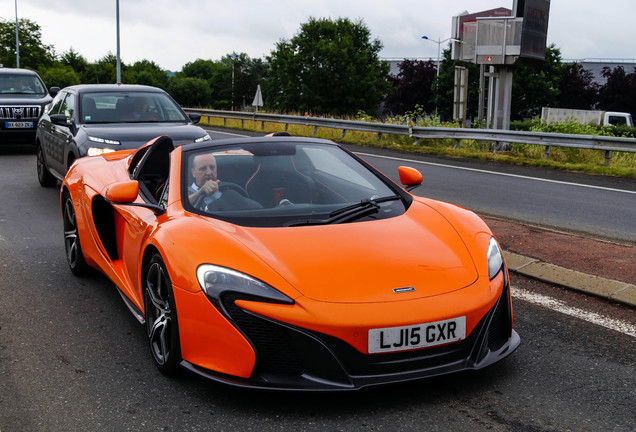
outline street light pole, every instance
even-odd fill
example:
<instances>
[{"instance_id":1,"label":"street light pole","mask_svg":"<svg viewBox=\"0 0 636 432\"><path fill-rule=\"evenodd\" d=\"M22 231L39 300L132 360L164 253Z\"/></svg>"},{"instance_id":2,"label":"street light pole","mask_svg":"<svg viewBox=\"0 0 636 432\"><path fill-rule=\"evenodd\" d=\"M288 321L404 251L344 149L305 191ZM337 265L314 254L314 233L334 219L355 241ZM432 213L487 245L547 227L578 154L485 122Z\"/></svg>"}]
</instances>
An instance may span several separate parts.
<instances>
[{"instance_id":1,"label":"street light pole","mask_svg":"<svg viewBox=\"0 0 636 432\"><path fill-rule=\"evenodd\" d=\"M16 21L15 25L16 41L16 68L20 68L19 48L18 23L18 21L17 0L15 0L15 9Z\"/></svg>"},{"instance_id":2,"label":"street light pole","mask_svg":"<svg viewBox=\"0 0 636 432\"><path fill-rule=\"evenodd\" d=\"M120 28L119 5L119 0L116 0L116 23L117 39L116 48L117 52L116 61L116 83L121 83L121 71L120 48Z\"/></svg>"},{"instance_id":3,"label":"street light pole","mask_svg":"<svg viewBox=\"0 0 636 432\"><path fill-rule=\"evenodd\" d=\"M426 36L422 36L422 39L428 40L438 45L437 66L437 76L439 77L440 73L441 53L441 44L450 40L454 38L449 38L442 40L438 39L437 41Z\"/></svg>"},{"instance_id":4,"label":"street light pole","mask_svg":"<svg viewBox=\"0 0 636 432\"><path fill-rule=\"evenodd\" d=\"M234 53L232 54L227 54L227 56L232 62L232 72L231 93L231 110L234 111L234 87L235 67L235 61L234 59L239 57L239 55Z\"/></svg>"}]
</instances>

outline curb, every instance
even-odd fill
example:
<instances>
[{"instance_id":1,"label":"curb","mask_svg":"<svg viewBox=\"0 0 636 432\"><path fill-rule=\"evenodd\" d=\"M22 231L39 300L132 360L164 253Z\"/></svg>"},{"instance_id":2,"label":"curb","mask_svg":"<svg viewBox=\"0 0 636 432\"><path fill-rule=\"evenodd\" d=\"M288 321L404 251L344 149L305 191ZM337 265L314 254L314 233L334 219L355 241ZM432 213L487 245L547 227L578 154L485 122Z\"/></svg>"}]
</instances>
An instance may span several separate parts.
<instances>
[{"instance_id":1,"label":"curb","mask_svg":"<svg viewBox=\"0 0 636 432\"><path fill-rule=\"evenodd\" d=\"M615 301L631 307L636 308L636 285L591 275L550 264L537 259L525 256L508 251L504 251L504 256L509 270L520 274L546 282L559 285L571 289Z\"/></svg>"}]
</instances>

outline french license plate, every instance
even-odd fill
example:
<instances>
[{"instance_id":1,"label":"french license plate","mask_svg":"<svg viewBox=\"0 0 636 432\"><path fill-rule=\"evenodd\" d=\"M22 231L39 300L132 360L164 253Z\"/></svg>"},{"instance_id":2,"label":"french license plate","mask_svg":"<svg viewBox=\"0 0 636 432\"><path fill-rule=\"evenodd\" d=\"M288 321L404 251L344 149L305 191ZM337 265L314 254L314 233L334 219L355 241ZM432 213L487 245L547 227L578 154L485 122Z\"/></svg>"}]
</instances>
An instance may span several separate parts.
<instances>
[{"instance_id":1,"label":"french license plate","mask_svg":"<svg viewBox=\"0 0 636 432\"><path fill-rule=\"evenodd\" d=\"M465 339L466 335L466 316L440 321L407 326L376 329L370 329L368 333L368 349L369 353L377 353L401 351L433 346L440 345Z\"/></svg>"},{"instance_id":2,"label":"french license plate","mask_svg":"<svg viewBox=\"0 0 636 432\"><path fill-rule=\"evenodd\" d=\"M33 122L5 122L5 127L8 129L25 129L27 128L32 129L33 127Z\"/></svg>"}]
</instances>

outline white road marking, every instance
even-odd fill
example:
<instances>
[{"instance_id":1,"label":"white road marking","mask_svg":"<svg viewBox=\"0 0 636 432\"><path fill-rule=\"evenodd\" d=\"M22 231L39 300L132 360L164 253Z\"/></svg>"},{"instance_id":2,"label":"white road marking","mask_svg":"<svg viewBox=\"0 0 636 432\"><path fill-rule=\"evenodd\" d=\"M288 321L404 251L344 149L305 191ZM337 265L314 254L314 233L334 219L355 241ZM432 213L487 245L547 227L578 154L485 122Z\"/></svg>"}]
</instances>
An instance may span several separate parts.
<instances>
[{"instance_id":1,"label":"white road marking","mask_svg":"<svg viewBox=\"0 0 636 432\"><path fill-rule=\"evenodd\" d=\"M210 132L212 132L216 134L222 134L239 137L249 137L249 135L239 134L235 133L225 132L214 130L210 130Z\"/></svg>"},{"instance_id":2,"label":"white road marking","mask_svg":"<svg viewBox=\"0 0 636 432\"><path fill-rule=\"evenodd\" d=\"M526 176L514 174L491 171L465 167L461 167L445 164L422 161L388 156L356 152L357 155L387 159L434 166L482 173L531 180L580 187L609 191L636 195L636 191L612 188L569 182Z\"/></svg>"},{"instance_id":3,"label":"white road marking","mask_svg":"<svg viewBox=\"0 0 636 432\"><path fill-rule=\"evenodd\" d=\"M554 298L535 293L514 286L510 288L512 296L518 299L551 309L564 314L581 319L588 322L625 334L629 336L636 337L636 326L624 321L612 318L593 312L570 306L561 301Z\"/></svg>"}]
</instances>

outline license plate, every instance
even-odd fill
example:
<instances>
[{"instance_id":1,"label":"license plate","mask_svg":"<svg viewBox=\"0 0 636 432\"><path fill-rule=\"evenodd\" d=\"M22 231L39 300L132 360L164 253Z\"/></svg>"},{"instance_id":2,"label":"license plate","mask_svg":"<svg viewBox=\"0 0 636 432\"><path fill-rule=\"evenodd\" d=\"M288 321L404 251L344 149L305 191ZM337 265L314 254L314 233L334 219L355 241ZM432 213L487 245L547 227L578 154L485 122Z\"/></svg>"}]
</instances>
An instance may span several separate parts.
<instances>
[{"instance_id":1,"label":"license plate","mask_svg":"<svg viewBox=\"0 0 636 432\"><path fill-rule=\"evenodd\" d=\"M29 129L33 128L33 122L5 122L5 127L8 129L22 129L29 128Z\"/></svg>"},{"instance_id":2,"label":"license plate","mask_svg":"<svg viewBox=\"0 0 636 432\"><path fill-rule=\"evenodd\" d=\"M368 333L368 349L369 353L377 353L401 351L440 345L465 339L466 335L466 316L440 321L407 326L376 329L370 329Z\"/></svg>"}]
</instances>

